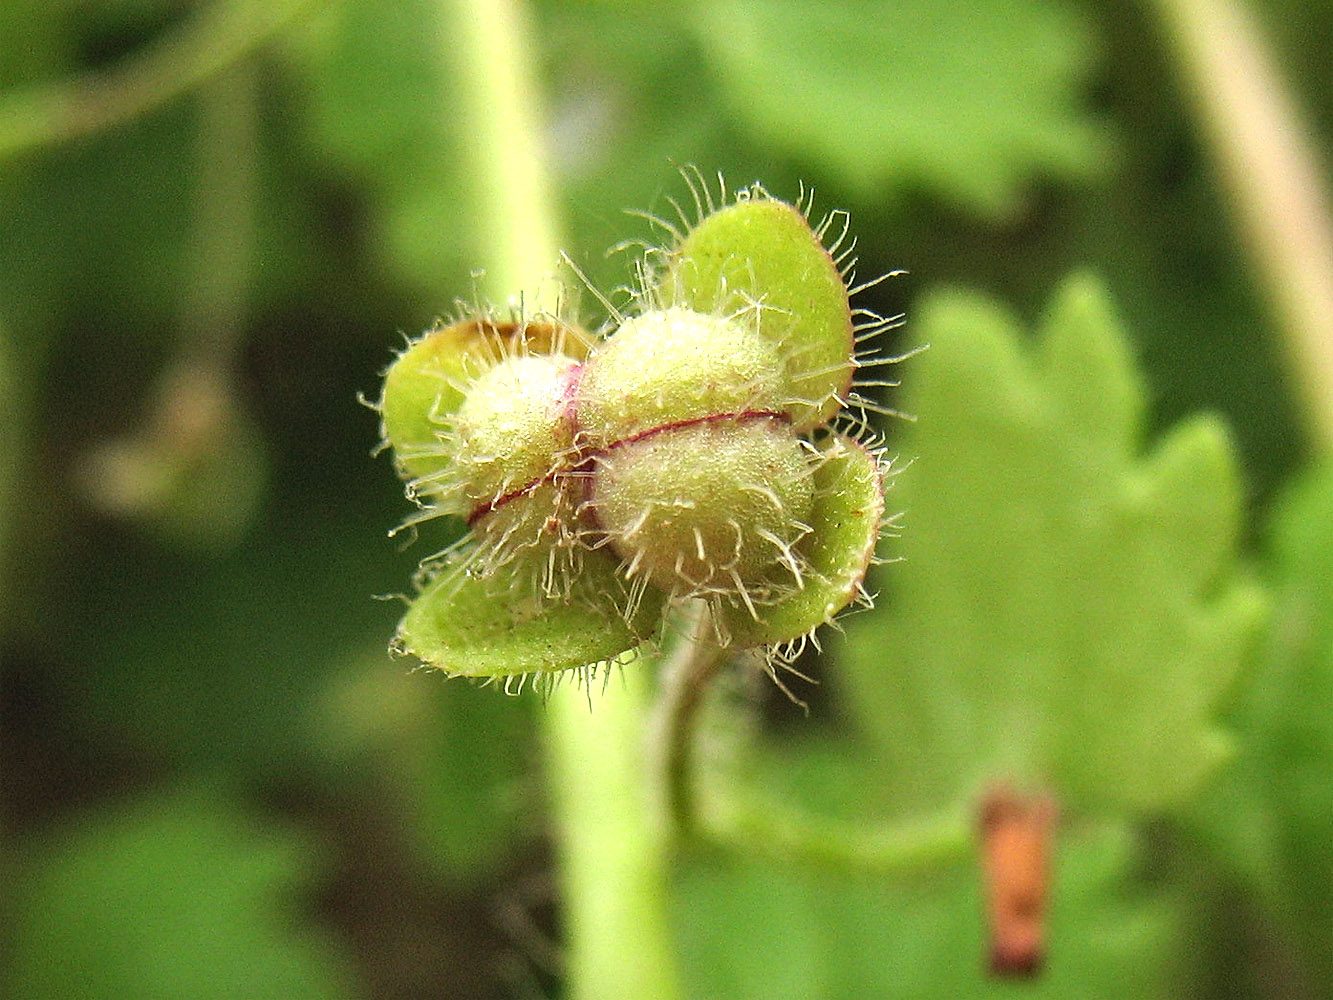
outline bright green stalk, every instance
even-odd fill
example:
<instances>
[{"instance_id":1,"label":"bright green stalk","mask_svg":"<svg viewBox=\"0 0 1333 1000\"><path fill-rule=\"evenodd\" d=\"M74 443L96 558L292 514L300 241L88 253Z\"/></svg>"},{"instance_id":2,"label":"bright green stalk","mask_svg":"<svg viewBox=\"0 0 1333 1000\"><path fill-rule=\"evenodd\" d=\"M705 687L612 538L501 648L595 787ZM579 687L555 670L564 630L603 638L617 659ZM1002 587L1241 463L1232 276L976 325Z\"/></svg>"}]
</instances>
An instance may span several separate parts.
<instances>
[{"instance_id":1,"label":"bright green stalk","mask_svg":"<svg viewBox=\"0 0 1333 1000\"><path fill-rule=\"evenodd\" d=\"M823 817L791 808L788 804L730 787L704 805L697 823L703 840L752 855L761 855L789 863L813 865L853 872L873 872L903 876L948 867L975 857L977 821L961 809L894 823L870 824Z\"/></svg>"},{"instance_id":2,"label":"bright green stalk","mask_svg":"<svg viewBox=\"0 0 1333 1000\"><path fill-rule=\"evenodd\" d=\"M666 877L661 825L652 814L643 750L646 728L647 674L640 665L588 692L569 682L551 693L544 715L551 799L557 833L566 934L567 995L574 1000L655 1000L679 996L665 908ZM450 113L460 115L470 137L472 187L489 245L477 248L487 271L483 291L502 299L525 291L526 305L552 307L552 284L544 279L557 262L553 197L543 150L539 96L531 69L536 65L525 8L519 0L441 0L442 49L452 61L454 89L446 96Z\"/></svg>"},{"instance_id":3,"label":"bright green stalk","mask_svg":"<svg viewBox=\"0 0 1333 1000\"><path fill-rule=\"evenodd\" d=\"M1259 278L1286 343L1292 383L1303 406L1312 440L1320 451L1333 451L1333 220L1324 173L1308 138L1309 128L1295 109L1255 22L1241 3L1230 0L1156 0L1156 7L1195 100L1205 136L1231 198L1243 240L1248 244Z\"/></svg>"},{"instance_id":4,"label":"bright green stalk","mask_svg":"<svg viewBox=\"0 0 1333 1000\"><path fill-rule=\"evenodd\" d=\"M603 690L594 689L591 697L570 682L553 692L547 710L548 759L559 827L565 910L567 990L572 1000L667 1000L680 995L667 921L664 829L653 813L643 749L650 679L642 664L638 664L611 678Z\"/></svg>"},{"instance_id":5,"label":"bright green stalk","mask_svg":"<svg viewBox=\"0 0 1333 1000\"><path fill-rule=\"evenodd\" d=\"M502 302L523 291L528 305L554 309L552 282L542 280L555 268L558 259L557 226L539 110L542 103L533 71L536 55L530 44L526 11L520 0L441 0L443 19L440 43L449 63L443 102L468 139L459 152L472 154L465 165L469 189L475 198L473 214L490 245L484 246L486 275L483 287Z\"/></svg>"}]
</instances>

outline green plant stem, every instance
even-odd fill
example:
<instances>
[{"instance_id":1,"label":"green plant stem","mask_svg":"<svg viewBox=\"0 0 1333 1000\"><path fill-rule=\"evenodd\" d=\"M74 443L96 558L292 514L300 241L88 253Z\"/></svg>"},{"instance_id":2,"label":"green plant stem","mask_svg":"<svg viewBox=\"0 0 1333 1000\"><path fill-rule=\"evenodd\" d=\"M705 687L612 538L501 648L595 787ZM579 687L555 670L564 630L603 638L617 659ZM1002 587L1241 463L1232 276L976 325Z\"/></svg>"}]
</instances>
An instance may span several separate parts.
<instances>
[{"instance_id":1,"label":"green plant stem","mask_svg":"<svg viewBox=\"0 0 1333 1000\"><path fill-rule=\"evenodd\" d=\"M1333 217L1320 163L1308 139L1311 132L1296 111L1257 27L1246 8L1232 0L1156 0L1157 10L1196 103L1203 128L1264 289L1286 343L1290 376L1302 403L1313 442L1324 453L1333 452Z\"/></svg>"},{"instance_id":2,"label":"green plant stem","mask_svg":"<svg viewBox=\"0 0 1333 1000\"><path fill-rule=\"evenodd\" d=\"M958 811L891 824L859 824L815 815L768 798L738 783L726 782L720 787L696 789L698 778L692 765L691 748L697 741L699 713L710 685L729 660L729 651L717 643L709 610L697 601L680 616L680 640L662 668L650 732L657 759L655 766L670 832L681 838L693 838L747 854L760 853L780 860L862 871L909 873L963 860L974 854L974 824Z\"/></svg>"},{"instance_id":3,"label":"green plant stem","mask_svg":"<svg viewBox=\"0 0 1333 1000\"><path fill-rule=\"evenodd\" d=\"M567 683L551 692L544 716L551 805L557 838L565 932L566 995L575 1000L668 1000L680 996L666 909L666 866L662 827L651 811L643 746L647 720L647 673L640 663L589 691ZM554 201L543 149L539 93L534 81L536 61L525 6L517 0L440 0L440 52L448 59L456 87L441 104L462 117L472 137L467 147L480 227L492 242L482 249L486 272L481 292L499 297L524 292L524 305L554 308L553 287L545 278L557 261Z\"/></svg>"},{"instance_id":4,"label":"green plant stem","mask_svg":"<svg viewBox=\"0 0 1333 1000\"><path fill-rule=\"evenodd\" d=\"M758 853L786 862L816 865L855 872L908 875L969 861L976 855L975 823L960 810L883 824L853 822L791 809L787 804L729 788L726 797L715 796L698 821L699 836L709 842L752 855Z\"/></svg>"},{"instance_id":5,"label":"green plant stem","mask_svg":"<svg viewBox=\"0 0 1333 1000\"><path fill-rule=\"evenodd\" d=\"M189 22L167 32L121 64L105 72L78 76L0 94L0 162L33 150L74 140L130 120L191 90L256 49L310 9L316 0L219 0L201 9Z\"/></svg>"},{"instance_id":6,"label":"green plant stem","mask_svg":"<svg viewBox=\"0 0 1333 1000\"><path fill-rule=\"evenodd\" d=\"M242 62L222 72L199 92L198 148L194 232L190 276L182 309L181 356L199 365L229 374L241 345L255 248L260 155L258 129L260 110L257 65Z\"/></svg>"},{"instance_id":7,"label":"green plant stem","mask_svg":"<svg viewBox=\"0 0 1333 1000\"><path fill-rule=\"evenodd\" d=\"M244 332L254 250L259 163L257 66L243 62L226 69L200 89L195 214L189 275L182 305L178 343L159 390L155 427L162 449L190 456L200 449L216 447L216 434L239 404L234 397L235 370Z\"/></svg>"},{"instance_id":8,"label":"green plant stem","mask_svg":"<svg viewBox=\"0 0 1333 1000\"><path fill-rule=\"evenodd\" d=\"M552 693L547 709L547 750L558 830L566 935L566 995L577 1000L618 1000L628 997L661 1000L680 996L666 908L666 843L662 824L654 822L644 751L650 674L640 662L609 678L601 691L586 692L571 682Z\"/></svg>"},{"instance_id":9,"label":"green plant stem","mask_svg":"<svg viewBox=\"0 0 1333 1000\"><path fill-rule=\"evenodd\" d=\"M143 427L131 437L104 441L88 454L86 477L91 498L102 508L118 516L156 518L173 504L172 496L186 470L208 460L208 454L227 449L226 438L236 433L240 406L235 394L235 370L244 330L255 236L255 220L259 163L257 66L243 61L221 72L198 91L196 178L190 260L175 347L162 372L153 406ZM224 524L243 525L245 518L240 516L233 522L216 521L218 531L226 535ZM246 509L238 497L234 512Z\"/></svg>"},{"instance_id":10,"label":"green plant stem","mask_svg":"<svg viewBox=\"0 0 1333 1000\"><path fill-rule=\"evenodd\" d=\"M653 767L660 784L662 803L671 832L679 837L688 837L696 832L697 809L693 793L690 749L696 733L698 712L709 684L726 662L726 651L714 640L711 616L704 602L695 601L681 617L682 634L672 654L663 664L660 673L660 686L650 727L650 744L657 758Z\"/></svg>"},{"instance_id":11,"label":"green plant stem","mask_svg":"<svg viewBox=\"0 0 1333 1000\"><path fill-rule=\"evenodd\" d=\"M450 89L443 99L461 134L468 135L465 169L475 202L472 210L491 242L484 285L494 296L507 297L523 293L525 304L554 310L557 287L545 279L556 265L558 252L553 190L550 182L540 112L542 105L534 71L537 56L529 41L531 32L524 6L514 0L443 0L446 18L441 48L450 64L445 77Z\"/></svg>"}]
</instances>

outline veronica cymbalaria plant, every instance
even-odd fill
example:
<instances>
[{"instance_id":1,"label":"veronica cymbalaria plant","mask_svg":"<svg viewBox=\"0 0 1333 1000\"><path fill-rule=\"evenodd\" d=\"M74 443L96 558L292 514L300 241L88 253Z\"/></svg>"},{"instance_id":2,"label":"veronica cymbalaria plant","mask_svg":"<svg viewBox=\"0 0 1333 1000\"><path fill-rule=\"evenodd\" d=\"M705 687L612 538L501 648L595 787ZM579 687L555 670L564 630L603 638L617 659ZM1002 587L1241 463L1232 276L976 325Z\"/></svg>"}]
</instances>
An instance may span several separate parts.
<instances>
[{"instance_id":1,"label":"veronica cymbalaria plant","mask_svg":"<svg viewBox=\"0 0 1333 1000\"><path fill-rule=\"evenodd\" d=\"M596 338L562 316L539 314L502 319L487 311L439 326L408 346L388 369L379 406L385 440L419 510L410 521L441 515L461 517L469 529L458 543L422 564L420 591L397 631L396 647L448 673L487 678L522 677L625 660L656 631L664 613L688 600L706 601L718 644L739 650L759 647L779 662L848 605L869 600L863 583L885 521L883 492L888 463L866 427L865 369L894 360L872 357L857 347L894 322L849 305L852 260L844 214L834 212L812 227L807 198L787 205L756 185L719 204L704 187L697 188L698 220L682 229L663 222L671 241L643 255L638 290L625 310L613 307L610 333Z\"/></svg>"}]
</instances>

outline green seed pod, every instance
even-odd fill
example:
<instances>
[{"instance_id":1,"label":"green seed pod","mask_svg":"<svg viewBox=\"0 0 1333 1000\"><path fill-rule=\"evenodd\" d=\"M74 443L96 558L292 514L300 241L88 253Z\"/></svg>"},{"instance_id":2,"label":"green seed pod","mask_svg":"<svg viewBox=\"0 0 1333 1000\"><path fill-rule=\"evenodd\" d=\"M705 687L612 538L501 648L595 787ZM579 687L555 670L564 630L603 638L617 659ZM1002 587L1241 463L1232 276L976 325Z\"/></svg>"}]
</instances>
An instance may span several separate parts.
<instances>
[{"instance_id":1,"label":"green seed pod","mask_svg":"<svg viewBox=\"0 0 1333 1000\"><path fill-rule=\"evenodd\" d=\"M527 355L504 360L476 379L455 416L451 437L454 443L454 470L470 506L469 517L476 517L479 511L501 506L510 497L547 480L572 451L573 425L564 415L568 405L570 374L578 362L560 355Z\"/></svg>"},{"instance_id":2,"label":"green seed pod","mask_svg":"<svg viewBox=\"0 0 1333 1000\"><path fill-rule=\"evenodd\" d=\"M623 562L628 577L641 577L676 598L727 593L740 596L747 604L773 601L800 584L800 569L792 560L795 545L807 531L813 496L810 463L802 445L785 421L774 417L725 417L664 427L620 443L596 457L591 489L591 510L598 527Z\"/></svg>"},{"instance_id":3,"label":"green seed pod","mask_svg":"<svg viewBox=\"0 0 1333 1000\"><path fill-rule=\"evenodd\" d=\"M561 355L524 355L504 360L476 379L456 414L451 434L454 458L450 473L467 506L467 520L477 539L481 574L487 575L524 557L515 569L527 569L528 557L535 557L543 567L543 590L553 593L567 585L569 572L577 565L573 543L574 503L568 473L577 462L573 424L567 413L577 361Z\"/></svg>"},{"instance_id":4,"label":"green seed pod","mask_svg":"<svg viewBox=\"0 0 1333 1000\"><path fill-rule=\"evenodd\" d=\"M585 668L585 677L594 665L632 660L639 645L653 632L662 613L662 600L654 594L642 595L631 614L624 613L626 598L613 561L590 552L558 601L531 586L534 581L519 576L510 581L498 581L459 571L469 556L459 553L460 562L442 567L442 572L418 595L399 627L393 647L451 675L522 682L528 676L539 682L561 671Z\"/></svg>"},{"instance_id":5,"label":"green seed pod","mask_svg":"<svg viewBox=\"0 0 1333 1000\"><path fill-rule=\"evenodd\" d=\"M783 371L777 346L741 320L676 308L650 311L627 320L606 343L600 346L586 364L578 388L576 409L583 445L596 451L652 429L719 414L781 412L784 395Z\"/></svg>"},{"instance_id":6,"label":"green seed pod","mask_svg":"<svg viewBox=\"0 0 1333 1000\"><path fill-rule=\"evenodd\" d=\"M484 318L439 329L409 347L388 372L381 404L383 434L424 516L449 512L464 517L472 531L450 550L422 564L419 594L400 629L398 647L451 672L479 676L529 675L624 660L652 632L665 609L695 597L708 602L718 641L738 649L762 647L770 668L796 655L813 633L851 603L869 601L863 584L883 524L885 459L866 442L869 412L889 412L857 390L893 382L864 379L864 370L898 360L858 352L858 346L897 323L850 307L846 280L853 266L840 212L811 227L808 202L787 206L755 185L727 204L696 190L701 218L664 247L642 261L643 285L633 314L600 344L556 320L503 324Z\"/></svg>"},{"instance_id":7,"label":"green seed pod","mask_svg":"<svg viewBox=\"0 0 1333 1000\"><path fill-rule=\"evenodd\" d=\"M437 502L453 488L450 470L455 458L451 439L454 413L462 406L474 382L489 369L507 359L532 355L562 354L579 360L586 356L592 341L581 329L551 317L504 322L480 316L433 329L408 346L387 370L379 407L383 439L392 448L399 473L411 483L410 490L420 498ZM464 508L448 512L466 514Z\"/></svg>"},{"instance_id":8,"label":"green seed pod","mask_svg":"<svg viewBox=\"0 0 1333 1000\"><path fill-rule=\"evenodd\" d=\"M813 461L812 482L814 493L808 533L800 539L793 553L804 574L800 587L776 603L760 608L758 614L737 601L717 605L720 628L738 648L768 646L779 661L798 655L808 637L852 603L870 604L865 582L885 522L884 481L889 467L882 455L841 434L825 441Z\"/></svg>"}]
</instances>

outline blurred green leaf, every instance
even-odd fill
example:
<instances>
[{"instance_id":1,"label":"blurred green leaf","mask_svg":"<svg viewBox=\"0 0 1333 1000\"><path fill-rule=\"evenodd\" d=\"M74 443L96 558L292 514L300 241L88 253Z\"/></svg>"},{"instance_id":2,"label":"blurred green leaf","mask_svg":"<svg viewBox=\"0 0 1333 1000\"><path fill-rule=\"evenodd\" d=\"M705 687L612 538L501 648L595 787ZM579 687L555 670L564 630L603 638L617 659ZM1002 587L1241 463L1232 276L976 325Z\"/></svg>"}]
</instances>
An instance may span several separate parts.
<instances>
[{"instance_id":1,"label":"blurred green leaf","mask_svg":"<svg viewBox=\"0 0 1333 1000\"><path fill-rule=\"evenodd\" d=\"M907 882L859 873L782 866L761 860L705 854L688 857L678 879L675 910L690 997L827 999L868 997L941 998L1011 996L1016 985L987 977L980 875L975 865L962 864ZM1050 913L1048 964L1041 977L1022 986L1024 996L1132 999L1180 995L1185 965L1176 949L1180 927L1173 899L1133 887L1130 877L1136 853L1133 838L1123 829L1114 827L1070 835L1060 846Z\"/></svg>"},{"instance_id":2,"label":"blurred green leaf","mask_svg":"<svg viewBox=\"0 0 1333 1000\"><path fill-rule=\"evenodd\" d=\"M889 502L907 511L898 551L906 560L882 574L889 592L879 612L849 621L845 660L855 711L889 756L905 793L934 804L966 799L987 783L1008 779L1049 787L1067 808L1113 811L1164 807L1187 800L1228 752L1228 741L1213 719L1263 611L1262 593L1238 576L1233 560L1240 515L1240 489L1226 432L1217 421L1203 416L1178 426L1145 455L1138 453L1144 396L1122 335L1096 282L1079 278L1063 287L1034 345L1022 345L1016 322L990 301L958 293L936 295L920 310L915 335L932 345L906 372L905 407L920 416L898 445L915 464L897 480Z\"/></svg>"},{"instance_id":3,"label":"blurred green leaf","mask_svg":"<svg viewBox=\"0 0 1333 1000\"><path fill-rule=\"evenodd\" d=\"M698 37L719 71L733 112L760 140L826 166L850 189L865 194L923 186L951 197L988 216L1011 215L1022 201L1024 187L1039 175L1079 180L1097 172L1111 148L1104 131L1079 110L1079 94L1091 60L1092 39L1071 9L1025 0L993 0L964 4L885 4L864 0L821 5L816 12L798 0L708 0L697 6Z\"/></svg>"},{"instance_id":4,"label":"blurred green leaf","mask_svg":"<svg viewBox=\"0 0 1333 1000\"><path fill-rule=\"evenodd\" d=\"M1233 715L1242 747L1241 761L1219 794L1203 805L1205 821L1235 867L1257 890L1307 963L1311 983L1333 982L1333 913L1328 906L1328 891L1333 882L1333 838L1328 837L1333 809L1333 587L1333 465L1310 469L1288 491L1274 517L1271 544L1274 567L1274 610L1268 634L1257 665L1239 698Z\"/></svg>"},{"instance_id":5,"label":"blurred green leaf","mask_svg":"<svg viewBox=\"0 0 1333 1000\"><path fill-rule=\"evenodd\" d=\"M23 882L10 919L13 946L8 995L18 1000L149 1000L265 998L276 1000L345 1000L358 994L328 943L301 924L292 891L310 876L312 862L305 845L291 833L260 830L227 803L197 792L173 793L84 816L18 870Z\"/></svg>"}]
</instances>

